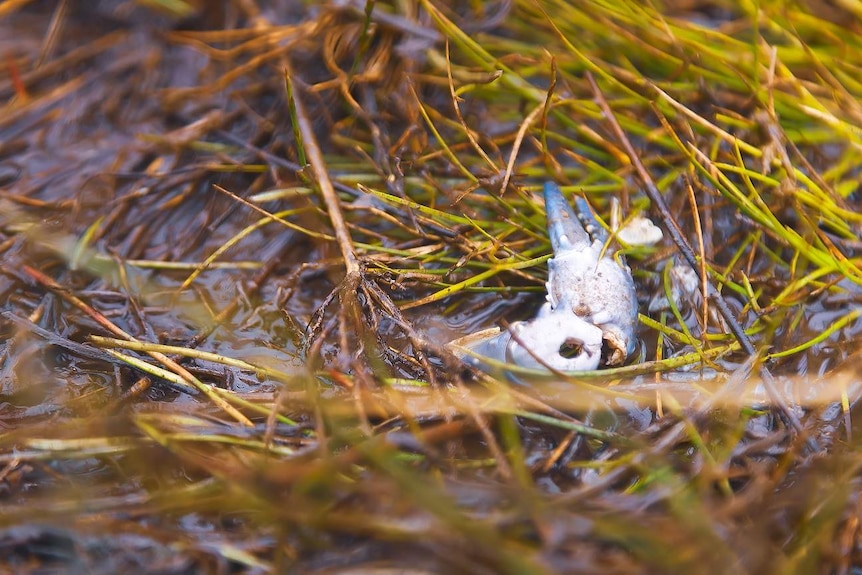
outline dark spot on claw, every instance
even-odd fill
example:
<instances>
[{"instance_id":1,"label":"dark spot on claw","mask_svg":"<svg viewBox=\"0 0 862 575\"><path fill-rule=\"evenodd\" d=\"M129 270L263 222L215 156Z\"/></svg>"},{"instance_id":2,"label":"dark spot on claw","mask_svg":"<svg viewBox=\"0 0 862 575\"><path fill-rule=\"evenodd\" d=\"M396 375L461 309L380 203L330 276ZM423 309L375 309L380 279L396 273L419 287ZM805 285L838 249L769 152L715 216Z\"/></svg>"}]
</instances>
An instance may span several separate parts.
<instances>
[{"instance_id":1,"label":"dark spot on claw","mask_svg":"<svg viewBox=\"0 0 862 575\"><path fill-rule=\"evenodd\" d=\"M571 359L580 355L583 350L583 342L579 340L571 338L567 338L560 346L559 351L560 356L567 359Z\"/></svg>"},{"instance_id":2,"label":"dark spot on claw","mask_svg":"<svg viewBox=\"0 0 862 575\"><path fill-rule=\"evenodd\" d=\"M585 303L580 303L574 307L573 311L578 317L585 318L591 316L591 310L588 305L584 304Z\"/></svg>"}]
</instances>

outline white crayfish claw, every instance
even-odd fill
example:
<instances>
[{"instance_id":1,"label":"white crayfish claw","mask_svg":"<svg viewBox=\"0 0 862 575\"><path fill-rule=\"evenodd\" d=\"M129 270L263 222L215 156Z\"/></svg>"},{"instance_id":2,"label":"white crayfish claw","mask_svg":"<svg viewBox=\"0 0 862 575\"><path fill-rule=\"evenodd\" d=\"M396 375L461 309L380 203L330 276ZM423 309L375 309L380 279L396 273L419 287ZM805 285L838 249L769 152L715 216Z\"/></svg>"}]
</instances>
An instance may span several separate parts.
<instances>
[{"instance_id":1,"label":"white crayfish claw","mask_svg":"<svg viewBox=\"0 0 862 575\"><path fill-rule=\"evenodd\" d=\"M478 355L530 368L548 368L563 371L583 371L622 364L636 347L637 299L631 270L606 247L607 234L597 222L585 200L578 198L576 202L581 218L576 215L556 184L549 182L543 187L549 235L554 257L548 261L547 301L534 319L513 324L508 331L489 330L477 338L469 336L452 342L452 346L466 348ZM481 362L465 355L465 359L481 366Z\"/></svg>"}]
</instances>

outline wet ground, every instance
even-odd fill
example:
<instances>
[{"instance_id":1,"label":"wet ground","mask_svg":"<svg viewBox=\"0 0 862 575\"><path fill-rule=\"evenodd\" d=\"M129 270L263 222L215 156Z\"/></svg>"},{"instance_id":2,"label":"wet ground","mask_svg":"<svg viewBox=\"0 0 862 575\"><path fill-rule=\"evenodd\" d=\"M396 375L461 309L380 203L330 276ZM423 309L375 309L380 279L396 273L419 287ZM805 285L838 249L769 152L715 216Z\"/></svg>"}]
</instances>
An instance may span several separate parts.
<instances>
[{"instance_id":1,"label":"wet ground","mask_svg":"<svg viewBox=\"0 0 862 575\"><path fill-rule=\"evenodd\" d=\"M588 378L543 377L518 386L470 372L443 347L447 341L499 323L527 318L542 304L546 265L512 267L473 284L469 279L507 259L547 256L543 214L531 195L551 170L569 176L591 152L544 167L535 135L508 188L486 164L471 183L429 126L457 132L445 70L425 52L442 53L444 34L425 11L378 6L369 28L364 3L285 2L192 3L180 14L128 2L0 2L0 335L0 570L24 573L491 572L852 572L859 567L859 448L852 424L860 395L859 358L858 192L842 193L846 229L828 219L806 220L813 202L772 190L763 194L777 220L847 262L844 275L807 263L783 236L686 176L663 186L670 210L690 238L696 233L689 189L698 199L704 254L734 316L770 362L752 362L712 307L704 323L699 287L673 296L670 267L685 267L668 235L657 248L629 252L643 314L641 362ZM462 111L498 167L505 165L526 106L509 91L514 118L494 117L492 104L468 99ZM315 157L308 133L298 133L296 116L306 114L335 187L359 263L354 276L335 238L337 224L305 162ZM527 17L503 2L444 12L478 38L506 37L506 19ZM657 174L681 158L639 132L635 140ZM828 142L809 154L810 167L844 159L844 146ZM741 115L754 105L727 93L706 93L722 111ZM584 188L602 209L619 189L586 178ZM458 65L458 82L490 82L487 71ZM696 14L716 26L734 14L705 8ZM637 190L634 173L621 166L617 185ZM128 339L173 348L128 348ZM291 108L288 86L306 109ZM476 155L465 139L454 151ZM733 152L716 144L716 162Z\"/></svg>"}]
</instances>

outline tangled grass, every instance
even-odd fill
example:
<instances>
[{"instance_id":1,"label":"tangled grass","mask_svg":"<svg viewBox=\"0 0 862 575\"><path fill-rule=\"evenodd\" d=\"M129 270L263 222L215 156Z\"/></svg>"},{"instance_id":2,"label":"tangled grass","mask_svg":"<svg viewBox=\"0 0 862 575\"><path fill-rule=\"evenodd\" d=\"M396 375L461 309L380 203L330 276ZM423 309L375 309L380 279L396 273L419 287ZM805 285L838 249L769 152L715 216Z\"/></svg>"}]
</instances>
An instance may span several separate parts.
<instances>
[{"instance_id":1,"label":"tangled grass","mask_svg":"<svg viewBox=\"0 0 862 575\"><path fill-rule=\"evenodd\" d=\"M20 571L65 566L105 573L142 568L160 572L332 572L354 568L470 572L849 572L859 568L859 457L852 425L860 392L858 356L860 302L859 199L862 35L853 3L567 1L255 3L143 2L81 8L10 0L0 2L0 35L7 75L0 78L0 178L3 321L0 547L3 567ZM548 178L585 197L606 220L612 196L628 217L645 214L665 227L665 241L654 247L623 246L641 296L640 362L570 377L520 371L529 385L512 385L504 369L487 375L466 370L444 343L499 322L527 317L542 301L550 251L538 189Z\"/></svg>"}]
</instances>

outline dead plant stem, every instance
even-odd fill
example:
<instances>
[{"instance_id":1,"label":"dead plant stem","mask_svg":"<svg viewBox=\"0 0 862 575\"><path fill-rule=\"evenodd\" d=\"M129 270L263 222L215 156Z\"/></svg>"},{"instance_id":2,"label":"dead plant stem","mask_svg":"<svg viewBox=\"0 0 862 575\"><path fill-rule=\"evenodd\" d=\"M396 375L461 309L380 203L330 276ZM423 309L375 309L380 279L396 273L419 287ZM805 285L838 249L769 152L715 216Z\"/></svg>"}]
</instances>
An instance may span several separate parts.
<instances>
[{"instance_id":1,"label":"dead plant stem","mask_svg":"<svg viewBox=\"0 0 862 575\"><path fill-rule=\"evenodd\" d=\"M359 261L355 253L354 245L344 218L339 201L328 173L322 152L317 141L312 124L306 112L301 96L298 92L294 92L294 104L298 128L307 157L308 161L324 202L344 261L346 272L348 276L358 275L360 271ZM288 67L285 71L287 80L295 84L294 77Z\"/></svg>"}]
</instances>

